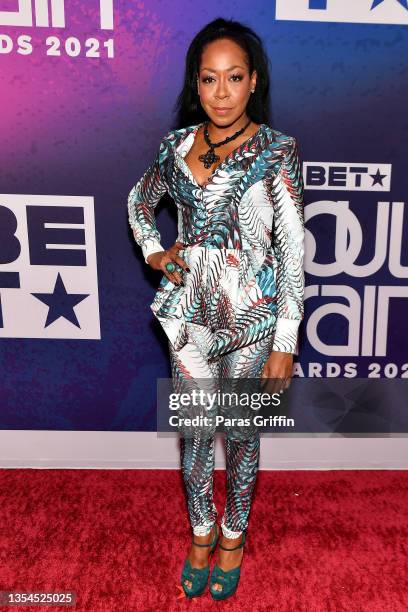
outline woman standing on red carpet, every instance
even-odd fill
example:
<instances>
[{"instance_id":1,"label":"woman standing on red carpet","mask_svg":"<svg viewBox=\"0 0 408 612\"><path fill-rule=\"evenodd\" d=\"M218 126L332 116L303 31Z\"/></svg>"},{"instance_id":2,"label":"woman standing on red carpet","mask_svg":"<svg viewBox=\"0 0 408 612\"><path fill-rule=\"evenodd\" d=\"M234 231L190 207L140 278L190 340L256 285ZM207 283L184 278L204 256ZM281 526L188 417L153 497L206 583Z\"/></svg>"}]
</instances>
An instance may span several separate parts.
<instances>
[{"instance_id":1,"label":"woman standing on red carpet","mask_svg":"<svg viewBox=\"0 0 408 612\"><path fill-rule=\"evenodd\" d=\"M156 158L130 192L128 200L129 222L146 261L153 269L163 271L163 276L151 307L167 335L172 374L175 384L205 379L268 378L268 392L282 391L288 386L292 375L293 355L298 353L298 326L303 317L304 280L303 267L304 243L303 186L296 139L268 126L269 87L268 60L259 37L250 29L237 22L217 18L195 36L188 49L184 85L177 104L180 127L167 133L162 140ZM191 548L183 566L181 584L188 598L200 595L206 590L210 570L208 561L221 535L217 560L210 578L210 594L215 599L225 599L235 592L238 584L250 509L259 461L260 435L256 428L242 436L226 431L227 481L227 499L219 530L217 523L217 510L213 500L214 432L181 437L181 464L193 537ZM163 249L155 221L154 208L166 190L174 200L178 214L178 238L171 248Z\"/></svg>"}]
</instances>

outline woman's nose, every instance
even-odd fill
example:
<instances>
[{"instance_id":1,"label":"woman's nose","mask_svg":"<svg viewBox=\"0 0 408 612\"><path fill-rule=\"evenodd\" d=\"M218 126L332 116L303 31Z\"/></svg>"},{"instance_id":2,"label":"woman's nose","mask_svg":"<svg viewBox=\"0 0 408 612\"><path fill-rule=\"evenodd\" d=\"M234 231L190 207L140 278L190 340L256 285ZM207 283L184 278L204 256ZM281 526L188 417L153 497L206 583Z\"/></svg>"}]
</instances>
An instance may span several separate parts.
<instances>
[{"instance_id":1,"label":"woman's nose","mask_svg":"<svg viewBox=\"0 0 408 612\"><path fill-rule=\"evenodd\" d=\"M227 85L222 79L218 82L216 90L216 97L223 98L228 95L228 90Z\"/></svg>"}]
</instances>

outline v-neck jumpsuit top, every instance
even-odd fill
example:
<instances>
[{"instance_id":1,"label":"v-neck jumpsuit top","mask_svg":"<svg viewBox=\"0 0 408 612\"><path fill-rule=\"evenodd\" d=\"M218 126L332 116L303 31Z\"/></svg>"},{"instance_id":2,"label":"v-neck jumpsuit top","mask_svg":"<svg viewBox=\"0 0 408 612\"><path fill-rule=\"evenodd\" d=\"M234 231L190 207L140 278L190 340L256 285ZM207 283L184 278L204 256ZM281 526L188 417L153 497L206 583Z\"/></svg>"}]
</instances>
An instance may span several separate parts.
<instances>
[{"instance_id":1,"label":"v-neck jumpsuit top","mask_svg":"<svg viewBox=\"0 0 408 612\"><path fill-rule=\"evenodd\" d=\"M161 324L175 350L179 350L189 341L199 341L209 361L273 334L273 350L298 354L298 327L304 315L304 235L303 182L296 138L262 124L254 134L231 152L217 167L203 186L198 184L184 158L192 146L197 132L203 123L169 131L162 140L154 160L128 194L128 217L136 243L141 247L145 262L150 254L164 250L155 220L154 209L167 190L177 208L177 238L184 246L177 254L187 262L191 272L180 270L185 285L175 285L164 274L150 307Z\"/></svg>"}]
</instances>

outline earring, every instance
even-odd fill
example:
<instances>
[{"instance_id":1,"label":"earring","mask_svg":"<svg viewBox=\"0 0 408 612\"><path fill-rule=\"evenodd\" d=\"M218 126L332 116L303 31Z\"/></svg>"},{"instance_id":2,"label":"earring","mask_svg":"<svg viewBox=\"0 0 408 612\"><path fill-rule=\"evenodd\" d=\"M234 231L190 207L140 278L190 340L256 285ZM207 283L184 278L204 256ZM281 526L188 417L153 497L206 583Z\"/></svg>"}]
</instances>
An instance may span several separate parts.
<instances>
[{"instance_id":1,"label":"earring","mask_svg":"<svg viewBox=\"0 0 408 612\"><path fill-rule=\"evenodd\" d=\"M255 89L253 89L252 88L251 93L254 93Z\"/></svg>"}]
</instances>

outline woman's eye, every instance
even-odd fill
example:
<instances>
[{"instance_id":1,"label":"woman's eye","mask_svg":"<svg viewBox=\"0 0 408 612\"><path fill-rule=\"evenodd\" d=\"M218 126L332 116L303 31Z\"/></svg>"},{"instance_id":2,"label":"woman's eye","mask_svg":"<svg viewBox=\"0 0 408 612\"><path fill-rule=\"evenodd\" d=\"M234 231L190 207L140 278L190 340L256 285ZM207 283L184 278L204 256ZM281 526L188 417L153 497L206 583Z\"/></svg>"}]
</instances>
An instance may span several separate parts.
<instances>
[{"instance_id":1,"label":"woman's eye","mask_svg":"<svg viewBox=\"0 0 408 612\"><path fill-rule=\"evenodd\" d=\"M243 77L240 75L231 75L231 77L229 78L233 79L234 82L241 81ZM212 80L214 80L213 77L207 76L208 77L204 77L203 80L204 83L208 83Z\"/></svg>"}]
</instances>

